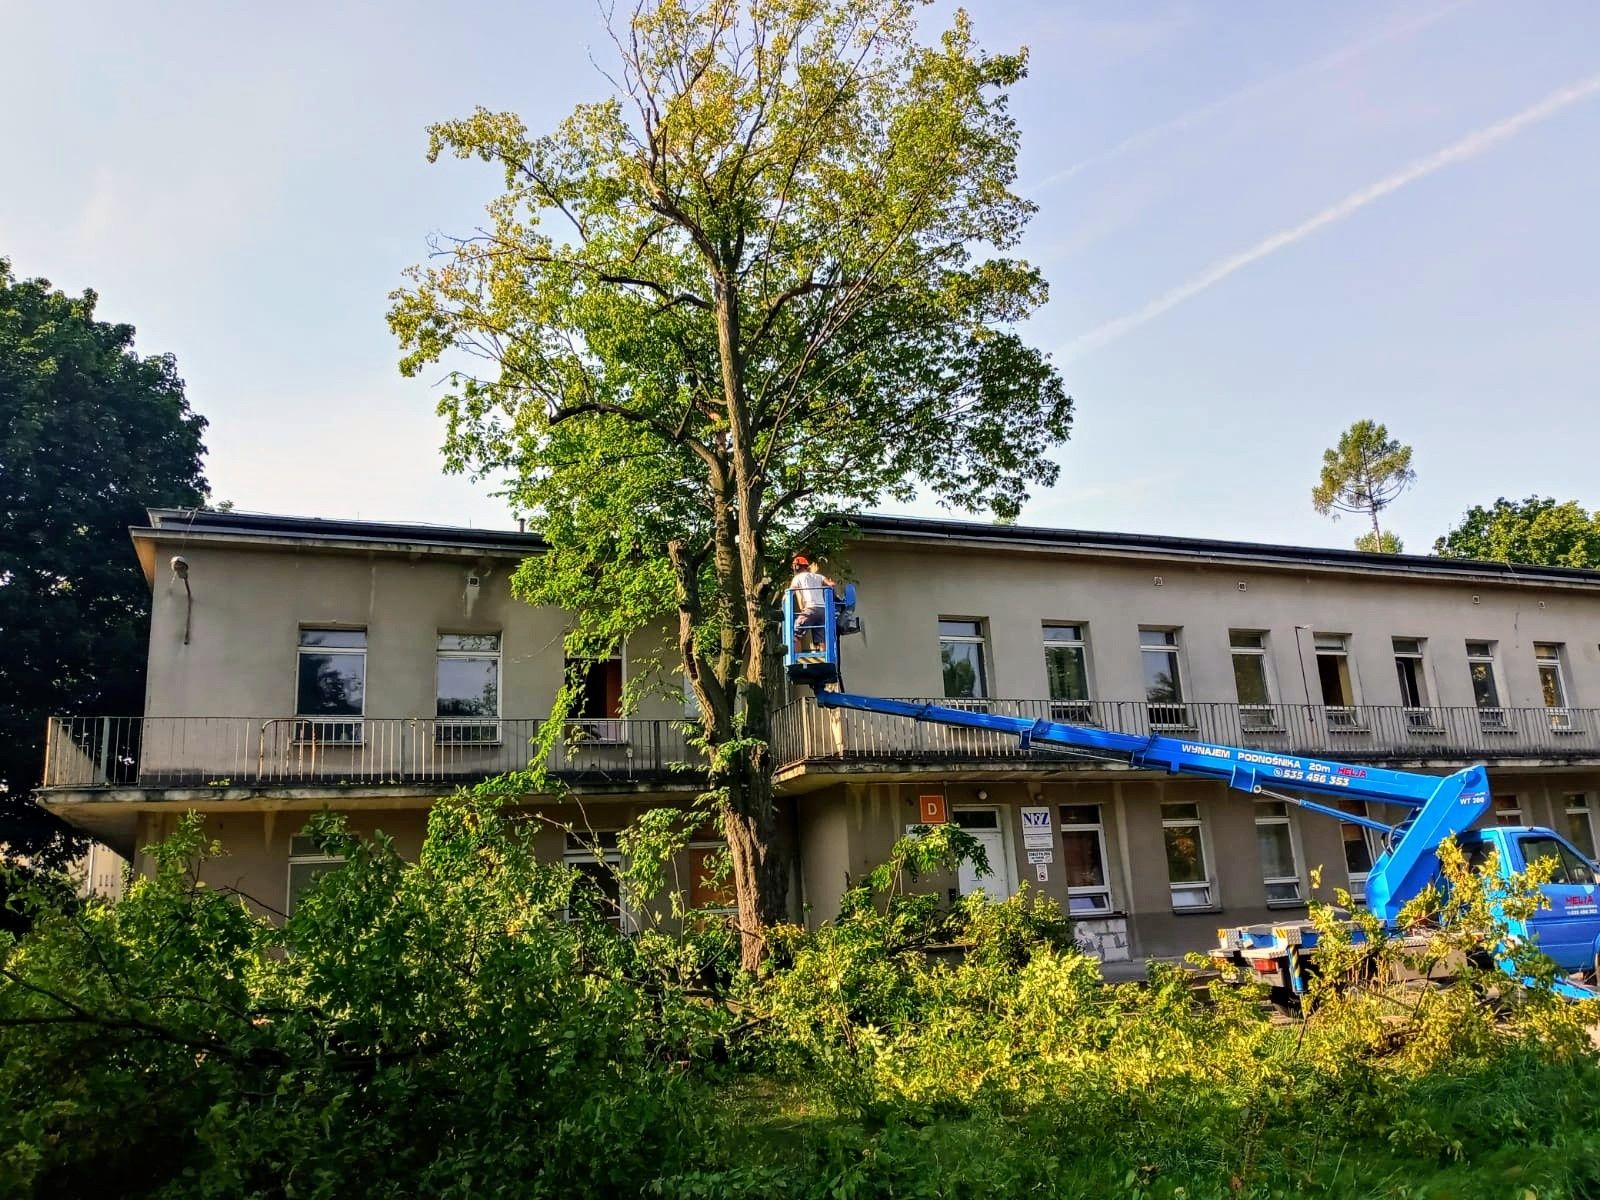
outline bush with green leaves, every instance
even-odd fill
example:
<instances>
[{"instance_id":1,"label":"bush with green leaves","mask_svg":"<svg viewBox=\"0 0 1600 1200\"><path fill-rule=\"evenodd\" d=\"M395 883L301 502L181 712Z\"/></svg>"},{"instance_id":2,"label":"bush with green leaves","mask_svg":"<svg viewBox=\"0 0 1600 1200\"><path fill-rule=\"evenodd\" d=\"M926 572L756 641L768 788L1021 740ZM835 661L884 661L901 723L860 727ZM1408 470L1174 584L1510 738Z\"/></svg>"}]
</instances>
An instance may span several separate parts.
<instances>
[{"instance_id":1,"label":"bush with green leaves","mask_svg":"<svg viewBox=\"0 0 1600 1200\"><path fill-rule=\"evenodd\" d=\"M0 947L0 1195L233 1197L642 1195L690 1198L941 1196L1575 1196L1600 1194L1600 1136L1587 1116L1600 1102L1600 1074L1588 1036L1600 1013L1554 1000L1537 956L1518 946L1526 988L1457 952L1496 937L1497 911L1537 902L1536 878L1503 885L1443 851L1447 885L1409 916L1429 938L1356 944L1333 909L1318 910L1326 948L1303 1020L1275 1016L1258 985L1231 986L1158 963L1148 984L1107 985L1055 905L1035 894L947 903L929 884L982 849L953 826L902 841L820 929L777 931L775 961L759 976L738 973L738 941L725 916L689 910L672 870L694 818L651 813L624 834L623 889L644 927L622 936L570 866L538 860L532 818L512 808L462 797L436 806L419 860L404 862L385 837L352 838L335 817L315 817L311 834L346 865L324 876L280 926L254 912L237 894L198 883L198 866L217 850L195 816L152 852L157 869L115 904L28 893L33 931Z\"/></svg>"}]
</instances>

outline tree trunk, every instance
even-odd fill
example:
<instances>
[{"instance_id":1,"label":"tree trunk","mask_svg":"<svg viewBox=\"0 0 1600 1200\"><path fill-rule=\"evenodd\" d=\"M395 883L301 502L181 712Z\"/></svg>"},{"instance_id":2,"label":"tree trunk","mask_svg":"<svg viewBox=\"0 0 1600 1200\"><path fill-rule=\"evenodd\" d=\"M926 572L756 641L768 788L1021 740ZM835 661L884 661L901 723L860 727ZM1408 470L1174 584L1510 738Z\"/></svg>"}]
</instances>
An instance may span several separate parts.
<instances>
[{"instance_id":1,"label":"tree trunk","mask_svg":"<svg viewBox=\"0 0 1600 1200\"><path fill-rule=\"evenodd\" d=\"M728 844L737 899L741 946L741 967L753 971L760 966L767 953L766 929L787 918L788 864L783 845L767 752L741 755L726 781L728 799L722 818Z\"/></svg>"}]
</instances>

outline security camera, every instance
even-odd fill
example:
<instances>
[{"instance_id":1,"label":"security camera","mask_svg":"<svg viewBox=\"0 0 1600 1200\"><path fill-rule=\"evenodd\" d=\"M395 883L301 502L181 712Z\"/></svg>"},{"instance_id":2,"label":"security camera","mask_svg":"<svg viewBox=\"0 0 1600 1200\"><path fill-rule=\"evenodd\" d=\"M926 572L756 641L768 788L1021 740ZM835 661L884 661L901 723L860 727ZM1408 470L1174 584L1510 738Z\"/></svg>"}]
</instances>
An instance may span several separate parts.
<instances>
[{"instance_id":1,"label":"security camera","mask_svg":"<svg viewBox=\"0 0 1600 1200\"><path fill-rule=\"evenodd\" d=\"M181 556L173 556L170 561L170 565L173 572L178 578L186 580L188 576L189 564L187 560Z\"/></svg>"}]
</instances>

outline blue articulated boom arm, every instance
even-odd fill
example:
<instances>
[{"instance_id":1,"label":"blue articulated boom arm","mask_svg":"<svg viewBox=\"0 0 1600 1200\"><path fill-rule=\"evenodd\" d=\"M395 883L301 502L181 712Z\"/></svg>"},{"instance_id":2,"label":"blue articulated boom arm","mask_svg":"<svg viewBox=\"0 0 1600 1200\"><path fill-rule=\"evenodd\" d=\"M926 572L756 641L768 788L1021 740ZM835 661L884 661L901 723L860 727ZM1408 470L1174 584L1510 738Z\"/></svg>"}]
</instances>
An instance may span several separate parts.
<instances>
[{"instance_id":1,"label":"blue articulated boom arm","mask_svg":"<svg viewBox=\"0 0 1600 1200\"><path fill-rule=\"evenodd\" d=\"M1014 734L1022 746L1041 745L1184 776L1216 780L1245 793L1271 795L1342 821L1365 825L1391 836L1391 844L1367 877L1367 901L1373 914L1389 919L1433 877L1438 867L1433 853L1442 840L1469 827L1490 803L1485 769L1478 765L1443 777L1157 735L1128 734L1052 721L1002 716L941 706L818 690L814 695L820 707L854 709L938 724ZM1397 827L1346 813L1337 808L1274 790L1279 787L1322 796L1373 801L1409 808L1412 814Z\"/></svg>"}]
</instances>

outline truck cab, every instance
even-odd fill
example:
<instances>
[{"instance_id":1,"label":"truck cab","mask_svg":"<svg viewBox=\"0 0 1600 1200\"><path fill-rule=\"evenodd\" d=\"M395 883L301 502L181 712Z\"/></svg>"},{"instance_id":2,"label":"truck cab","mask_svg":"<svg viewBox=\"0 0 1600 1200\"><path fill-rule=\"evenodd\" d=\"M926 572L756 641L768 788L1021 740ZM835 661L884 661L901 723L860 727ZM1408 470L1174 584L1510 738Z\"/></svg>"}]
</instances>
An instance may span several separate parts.
<instances>
[{"instance_id":1,"label":"truck cab","mask_svg":"<svg viewBox=\"0 0 1600 1200\"><path fill-rule=\"evenodd\" d=\"M1514 936L1532 941L1566 972L1594 972L1600 952L1600 868L1555 831L1537 827L1496 827L1465 831L1457 839L1470 864L1478 868L1497 852L1500 871L1504 874L1520 872L1548 859L1554 863L1551 880L1540 887L1548 904L1526 920L1508 920L1508 929Z\"/></svg>"}]
</instances>

